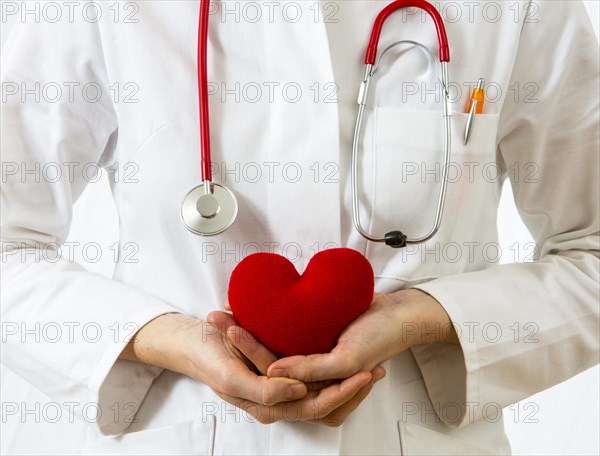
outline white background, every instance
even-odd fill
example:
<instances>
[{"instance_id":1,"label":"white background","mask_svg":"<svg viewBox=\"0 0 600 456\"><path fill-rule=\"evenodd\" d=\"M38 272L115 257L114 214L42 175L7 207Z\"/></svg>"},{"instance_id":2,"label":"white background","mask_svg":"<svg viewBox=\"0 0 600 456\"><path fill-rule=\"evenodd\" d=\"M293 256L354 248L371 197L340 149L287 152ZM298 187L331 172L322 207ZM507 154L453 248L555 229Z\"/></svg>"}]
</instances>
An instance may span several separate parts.
<instances>
[{"instance_id":1,"label":"white background","mask_svg":"<svg viewBox=\"0 0 600 456\"><path fill-rule=\"evenodd\" d=\"M536 395L505 410L504 420L514 454L600 455L600 407L599 386L600 370L597 366L566 382ZM75 205L73 225L68 241L83 244L89 242L99 242L104 252L118 241L118 219L107 182L102 182L90 185ZM530 234L522 223L514 206L510 186L505 186L500 206L498 223L504 263L514 261L514 247L532 241ZM25 428L21 427L20 431L3 420L1 434L8 440L19 441L19 447L10 449L19 453L28 453L41 447L33 440L44 441L41 434L49 431L31 422ZM19 381L3 368L2 374L3 388L2 401L27 401L40 400L40 393L30 391L26 394L17 394L12 387L17 386ZM46 448L47 452L63 453L76 448L76 442L69 438L69 430L75 431L75 426L62 423L67 427L52 429L53 436L64 435L65 448ZM111 277L114 264L112 255L105 255L96 263L85 262L88 269ZM600 1L585 1L597 35L599 29ZM2 25L2 45L5 41L12 24L10 20ZM2 455L8 449L6 440L2 446ZM10 398L5 394L11 388ZM521 247L520 252L529 252Z\"/></svg>"}]
</instances>

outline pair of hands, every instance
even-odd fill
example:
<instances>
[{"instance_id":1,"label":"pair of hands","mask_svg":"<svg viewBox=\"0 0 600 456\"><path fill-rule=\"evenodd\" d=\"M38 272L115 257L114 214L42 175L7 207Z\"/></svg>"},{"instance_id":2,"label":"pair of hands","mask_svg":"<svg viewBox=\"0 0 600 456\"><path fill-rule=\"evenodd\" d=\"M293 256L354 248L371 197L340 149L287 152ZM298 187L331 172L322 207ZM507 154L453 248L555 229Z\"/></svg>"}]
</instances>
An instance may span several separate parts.
<instances>
[{"instance_id":1,"label":"pair of hands","mask_svg":"<svg viewBox=\"0 0 600 456\"><path fill-rule=\"evenodd\" d=\"M182 373L208 385L219 397L241 409L260 422L267 424L282 420L311 422L329 426L340 426L369 394L374 384L385 376L385 370L381 364L413 345L434 342L458 342L448 316L436 300L422 291L411 289L389 294L375 294L371 307L343 331L336 346L330 353L305 356L294 356L280 359L239 326L230 314L219 311L211 312L204 321L180 314L165 314L154 319L138 331L121 354L121 358L148 363Z\"/></svg>"}]
</instances>

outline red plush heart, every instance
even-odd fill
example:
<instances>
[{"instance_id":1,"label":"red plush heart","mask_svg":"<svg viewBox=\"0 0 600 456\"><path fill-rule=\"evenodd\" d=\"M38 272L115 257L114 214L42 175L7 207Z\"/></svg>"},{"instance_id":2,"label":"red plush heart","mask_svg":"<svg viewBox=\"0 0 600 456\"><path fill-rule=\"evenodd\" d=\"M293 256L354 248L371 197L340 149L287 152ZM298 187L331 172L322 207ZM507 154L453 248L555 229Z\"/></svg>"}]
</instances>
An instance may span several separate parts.
<instances>
[{"instance_id":1,"label":"red plush heart","mask_svg":"<svg viewBox=\"0 0 600 456\"><path fill-rule=\"evenodd\" d=\"M303 275L299 275L292 263L280 254L259 253L248 256L234 269L229 282L228 298L234 317L240 325L276 354L289 356L301 354L326 353L333 348L339 335L346 326L369 308L373 298L374 280L373 271L367 259L357 251L345 248L325 250L316 254L310 261Z\"/></svg>"}]
</instances>

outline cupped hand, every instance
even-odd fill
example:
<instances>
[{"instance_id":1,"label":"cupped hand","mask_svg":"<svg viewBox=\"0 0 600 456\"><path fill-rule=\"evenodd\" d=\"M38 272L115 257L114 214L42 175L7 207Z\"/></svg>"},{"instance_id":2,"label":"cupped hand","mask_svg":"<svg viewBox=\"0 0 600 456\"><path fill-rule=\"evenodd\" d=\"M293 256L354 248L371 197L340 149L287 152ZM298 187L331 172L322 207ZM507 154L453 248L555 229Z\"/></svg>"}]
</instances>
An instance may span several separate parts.
<instances>
[{"instance_id":1,"label":"cupped hand","mask_svg":"<svg viewBox=\"0 0 600 456\"><path fill-rule=\"evenodd\" d=\"M235 405L245 405L256 404L255 412L251 414L261 421L261 414L267 410L270 405L299 399L306 396L308 390L302 381L286 378L270 378L256 373L253 369L253 363L242 354L222 331L223 325L218 321L210 322L176 313L169 313L157 317L139 330L122 353L121 358L147 363L187 375L198 381L206 384L221 397ZM260 358L255 357L256 362L260 363Z\"/></svg>"},{"instance_id":2,"label":"cupped hand","mask_svg":"<svg viewBox=\"0 0 600 456\"><path fill-rule=\"evenodd\" d=\"M265 375L267 363L276 357L263 346L255 346L255 352L242 353L227 335L228 331L235 332L235 321L230 315L223 312L213 312L204 321L177 313L164 314L149 322L136 333L121 354L120 358L157 366L187 375L209 386L219 397L241 409L260 422L267 424L282 420L316 422L328 425L340 425L339 417L365 393L380 376L377 372L358 372L343 381L325 387L317 391L309 391L303 382L288 378L270 378Z\"/></svg>"},{"instance_id":3,"label":"cupped hand","mask_svg":"<svg viewBox=\"0 0 600 456\"><path fill-rule=\"evenodd\" d=\"M304 356L295 356L279 359L270 365L267 373L269 377L291 377L305 382L324 381L331 379L342 379L350 377L360 371L369 371L410 347L419 343L438 342L457 342L449 317L439 303L432 297L417 289L408 289L392 294L376 293L370 308L353 322L342 332L334 349L329 353Z\"/></svg>"},{"instance_id":4,"label":"cupped hand","mask_svg":"<svg viewBox=\"0 0 600 456\"><path fill-rule=\"evenodd\" d=\"M323 381L307 382L308 394L303 399L278 405L284 418L294 417L293 420L298 420L330 426L340 426L369 394L374 384L385 376L385 370L380 366L375 366L368 370L358 370L344 379L328 379ZM253 362L259 372L266 375L271 365L277 361L277 357L259 342L249 333L237 325L231 315L223 312L212 312L207 319L222 327L227 327L226 333L237 349Z\"/></svg>"}]
</instances>

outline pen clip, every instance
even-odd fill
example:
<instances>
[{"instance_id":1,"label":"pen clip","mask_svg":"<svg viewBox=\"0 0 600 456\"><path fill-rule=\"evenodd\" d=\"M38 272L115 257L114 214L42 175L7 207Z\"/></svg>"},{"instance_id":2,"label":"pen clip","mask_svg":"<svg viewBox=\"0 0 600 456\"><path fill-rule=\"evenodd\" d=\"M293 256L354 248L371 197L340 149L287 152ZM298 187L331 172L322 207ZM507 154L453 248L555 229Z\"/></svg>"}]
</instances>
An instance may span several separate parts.
<instances>
[{"instance_id":1,"label":"pen clip","mask_svg":"<svg viewBox=\"0 0 600 456\"><path fill-rule=\"evenodd\" d=\"M464 145L466 146L468 142L470 135L475 114L478 101L479 100L473 100L471 110L470 110L465 129L464 141Z\"/></svg>"}]
</instances>

